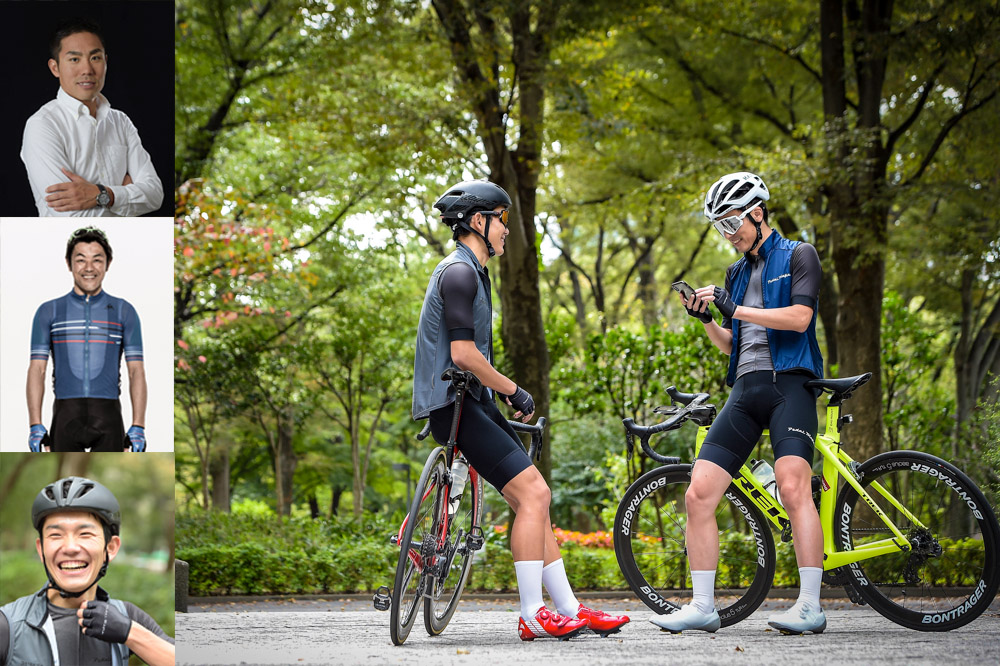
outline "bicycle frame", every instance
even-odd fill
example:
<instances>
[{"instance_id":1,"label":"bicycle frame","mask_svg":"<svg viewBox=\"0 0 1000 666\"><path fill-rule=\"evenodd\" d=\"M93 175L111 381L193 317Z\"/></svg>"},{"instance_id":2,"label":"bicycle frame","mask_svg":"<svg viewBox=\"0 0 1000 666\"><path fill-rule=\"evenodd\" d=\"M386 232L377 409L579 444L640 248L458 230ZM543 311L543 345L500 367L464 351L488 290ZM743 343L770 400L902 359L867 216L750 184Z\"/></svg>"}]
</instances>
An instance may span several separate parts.
<instances>
[{"instance_id":1,"label":"bicycle frame","mask_svg":"<svg viewBox=\"0 0 1000 666\"><path fill-rule=\"evenodd\" d=\"M899 551L909 551L912 544L878 505L872 495L863 488L849 466L856 461L840 448L841 405L828 405L826 412L826 432L816 437L815 446L823 458L819 515L823 530L824 570L828 571L860 561ZM855 490L893 534L890 538L860 545L852 550L838 550L834 541L836 499L841 478ZM773 497L753 475L748 466L744 464L734 482L740 493L756 505L778 530L784 530L791 524L787 512L777 499ZM875 482L871 488L917 526L924 527L922 523L879 483ZM699 426L695 449L697 455L709 430L709 426Z\"/></svg>"}]
</instances>

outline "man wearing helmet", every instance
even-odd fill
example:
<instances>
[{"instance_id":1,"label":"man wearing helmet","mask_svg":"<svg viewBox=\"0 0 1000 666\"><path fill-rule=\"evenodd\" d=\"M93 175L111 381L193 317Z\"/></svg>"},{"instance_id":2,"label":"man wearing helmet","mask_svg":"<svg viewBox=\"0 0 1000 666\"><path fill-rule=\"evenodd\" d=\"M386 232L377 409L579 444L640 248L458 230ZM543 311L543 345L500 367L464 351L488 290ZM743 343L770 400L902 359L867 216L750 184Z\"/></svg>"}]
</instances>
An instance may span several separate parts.
<instances>
[{"instance_id":1,"label":"man wearing helmet","mask_svg":"<svg viewBox=\"0 0 1000 666\"><path fill-rule=\"evenodd\" d=\"M36 548L49 582L37 593L14 601L0 608L0 666L26 664L103 664L125 666L132 651L147 663L156 666L174 664L174 642L151 617L133 604L111 598L97 583L119 551L121 518L119 505L113 494L98 482L79 477L67 477L42 488L32 506L32 522L39 535Z\"/></svg>"},{"instance_id":2,"label":"man wearing helmet","mask_svg":"<svg viewBox=\"0 0 1000 666\"><path fill-rule=\"evenodd\" d=\"M615 632L629 620L624 616L613 616L580 605L568 581L549 518L550 491L539 471L533 466L516 435L493 401L495 392L517 411L513 416L529 422L534 412L533 396L494 368L492 333L493 315L490 276L485 266L491 257L503 254L511 199L503 189L487 181L468 181L452 186L434 205L453 232L458 248L438 264L430 279L421 311L416 342L412 415L414 419L429 418L432 433L437 441L445 444L450 433L455 397L449 383L440 379L445 369L456 368L473 372L484 387L479 395L468 394L463 403L457 437L460 451L480 474L503 495L516 514L510 536L521 602L518 630L522 641L548 636L566 639L587 628L604 635ZM558 612L547 610L542 600L542 585L548 590Z\"/></svg>"},{"instance_id":3,"label":"man wearing helmet","mask_svg":"<svg viewBox=\"0 0 1000 666\"><path fill-rule=\"evenodd\" d=\"M698 629L715 632L721 623L714 605L714 579L718 556L718 533L714 510L731 481L751 453L764 428L768 428L775 457L774 471L781 501L790 517L800 577L800 596L789 610L769 617L770 625L788 633L822 632L827 624L818 600L822 571L822 531L811 493L811 471L817 422L815 403L817 394L803 385L809 379L823 377L823 361L816 338L816 313L822 272L817 252L811 244L787 240L769 226L766 202L770 195L762 180L752 173L740 172L726 175L713 185L706 196L704 213L724 238L745 255L728 268L724 288L711 285L697 289L691 299L681 298L689 314L700 319L710 340L730 358L727 382L734 390L707 435L696 462L686 495L688 556L692 572L692 603L671 614L656 617L652 622L668 630ZM721 327L706 309L710 302L724 315Z\"/></svg>"},{"instance_id":4,"label":"man wearing helmet","mask_svg":"<svg viewBox=\"0 0 1000 666\"><path fill-rule=\"evenodd\" d=\"M29 449L34 452L42 450L107 452L146 451L145 416L147 393L140 322L134 307L123 299L114 297L103 290L103 280L113 258L112 249L105 233L96 227L85 227L75 231L68 239L65 258L73 279L73 289L67 294L44 303L37 309L32 325L30 357L26 391L29 421ZM42 423L42 407L47 363L50 355L53 363L53 384L55 396L50 435ZM126 433L121 415L120 394L120 360L123 355L126 361L132 410L132 424Z\"/></svg>"}]
</instances>

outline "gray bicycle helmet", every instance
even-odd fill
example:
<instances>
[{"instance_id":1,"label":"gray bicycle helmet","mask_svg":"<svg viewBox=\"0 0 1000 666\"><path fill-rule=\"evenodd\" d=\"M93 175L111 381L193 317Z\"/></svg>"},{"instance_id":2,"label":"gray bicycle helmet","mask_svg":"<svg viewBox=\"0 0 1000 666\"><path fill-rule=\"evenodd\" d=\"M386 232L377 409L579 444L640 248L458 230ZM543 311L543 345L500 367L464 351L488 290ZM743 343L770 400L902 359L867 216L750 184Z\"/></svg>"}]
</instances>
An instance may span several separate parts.
<instances>
[{"instance_id":1,"label":"gray bicycle helmet","mask_svg":"<svg viewBox=\"0 0 1000 666\"><path fill-rule=\"evenodd\" d=\"M451 227L454 233L461 228L477 235L485 241L489 256L495 256L494 250L488 239L491 216L486 216L484 234L473 229L468 223L475 213L494 210L498 206L511 207L511 198L504 189L493 183L483 180L461 182L449 188L435 203L433 207L440 211L442 220Z\"/></svg>"},{"instance_id":2,"label":"gray bicycle helmet","mask_svg":"<svg viewBox=\"0 0 1000 666\"><path fill-rule=\"evenodd\" d=\"M714 221L733 210L743 208L758 200L766 202L769 198L769 191L760 177L752 173L746 172L736 172L724 176L714 183L705 196L704 211L705 216Z\"/></svg>"},{"instance_id":3,"label":"gray bicycle helmet","mask_svg":"<svg viewBox=\"0 0 1000 666\"><path fill-rule=\"evenodd\" d=\"M78 598L97 583L106 573L109 562L107 542L111 537L119 534L121 525L120 506L114 495L102 484L86 478L70 476L43 487L32 504L32 524L41 536L41 529L46 516L61 511L83 511L96 514L105 526L105 559L95 580L86 589L71 593L57 585L43 556L43 564L49 583L39 594L43 594L48 589L54 589L64 598Z\"/></svg>"},{"instance_id":4,"label":"gray bicycle helmet","mask_svg":"<svg viewBox=\"0 0 1000 666\"><path fill-rule=\"evenodd\" d=\"M96 514L108 527L112 535L120 534L121 518L119 504L112 492L98 482L86 478L70 476L59 480L46 486L39 492L32 505L32 524L39 532L46 516L59 511L84 511Z\"/></svg>"}]
</instances>

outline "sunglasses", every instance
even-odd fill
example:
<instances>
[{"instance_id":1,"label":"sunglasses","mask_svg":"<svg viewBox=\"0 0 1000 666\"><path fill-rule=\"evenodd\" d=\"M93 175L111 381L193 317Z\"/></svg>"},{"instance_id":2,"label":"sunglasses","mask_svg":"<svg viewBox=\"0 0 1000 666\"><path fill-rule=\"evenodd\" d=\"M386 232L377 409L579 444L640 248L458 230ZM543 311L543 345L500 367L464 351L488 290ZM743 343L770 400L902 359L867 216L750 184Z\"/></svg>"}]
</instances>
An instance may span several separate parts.
<instances>
[{"instance_id":1,"label":"sunglasses","mask_svg":"<svg viewBox=\"0 0 1000 666\"><path fill-rule=\"evenodd\" d=\"M713 225L718 232L725 237L727 235L731 235L737 232L742 225L745 218L754 210L759 206L754 206L739 215L722 218L714 221Z\"/></svg>"},{"instance_id":2,"label":"sunglasses","mask_svg":"<svg viewBox=\"0 0 1000 666\"><path fill-rule=\"evenodd\" d=\"M509 210L505 209L499 212L493 211L479 211L484 216L498 216L500 221L506 229L508 226L508 211Z\"/></svg>"}]
</instances>

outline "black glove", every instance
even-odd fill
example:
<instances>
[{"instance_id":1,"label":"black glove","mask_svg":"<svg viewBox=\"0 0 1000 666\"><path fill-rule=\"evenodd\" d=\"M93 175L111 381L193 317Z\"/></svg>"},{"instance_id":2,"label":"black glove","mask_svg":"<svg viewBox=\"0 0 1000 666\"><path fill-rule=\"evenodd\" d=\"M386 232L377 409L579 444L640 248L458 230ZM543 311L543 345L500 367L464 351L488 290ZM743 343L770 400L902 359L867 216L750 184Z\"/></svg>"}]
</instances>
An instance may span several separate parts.
<instances>
[{"instance_id":1,"label":"black glove","mask_svg":"<svg viewBox=\"0 0 1000 666\"><path fill-rule=\"evenodd\" d=\"M705 311L699 311L691 309L686 307L685 309L689 315L698 319L704 323L709 323L713 321L713 316L708 312L707 308Z\"/></svg>"},{"instance_id":2,"label":"black glove","mask_svg":"<svg viewBox=\"0 0 1000 666\"><path fill-rule=\"evenodd\" d=\"M732 300L728 292L724 288L714 287L714 303L716 307L725 318L730 319L733 317L737 306Z\"/></svg>"},{"instance_id":3,"label":"black glove","mask_svg":"<svg viewBox=\"0 0 1000 666\"><path fill-rule=\"evenodd\" d=\"M506 396L509 403L513 406L515 410L520 412L525 415L531 414L536 410L532 396L525 390L517 385L514 395Z\"/></svg>"},{"instance_id":4,"label":"black glove","mask_svg":"<svg viewBox=\"0 0 1000 666\"><path fill-rule=\"evenodd\" d=\"M85 635L111 643L126 643L133 622L109 603L104 601L93 600L86 602L86 607L82 609L82 625Z\"/></svg>"}]
</instances>

